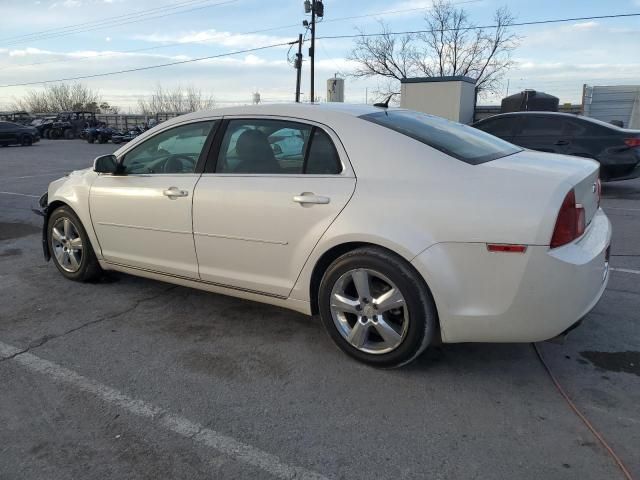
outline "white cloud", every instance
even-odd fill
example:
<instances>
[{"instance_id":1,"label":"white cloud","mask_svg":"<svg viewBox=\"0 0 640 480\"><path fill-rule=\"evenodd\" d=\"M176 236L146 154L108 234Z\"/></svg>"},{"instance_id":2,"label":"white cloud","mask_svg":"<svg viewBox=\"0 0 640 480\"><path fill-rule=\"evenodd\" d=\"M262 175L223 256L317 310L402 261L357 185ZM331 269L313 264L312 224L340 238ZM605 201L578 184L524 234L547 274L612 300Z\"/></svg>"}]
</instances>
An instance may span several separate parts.
<instances>
[{"instance_id":1,"label":"white cloud","mask_svg":"<svg viewBox=\"0 0 640 480\"><path fill-rule=\"evenodd\" d=\"M243 34L220 31L212 29L202 31L174 34L158 34L136 35L132 38L139 40L155 43L189 43L216 44L229 47L240 48L279 43L291 42L291 38L279 37L267 35L255 34Z\"/></svg>"},{"instance_id":2,"label":"white cloud","mask_svg":"<svg viewBox=\"0 0 640 480\"><path fill-rule=\"evenodd\" d=\"M56 52L41 49L33 47L28 47L23 49L13 49L8 51L8 55L11 57L22 57L36 55L56 55Z\"/></svg>"},{"instance_id":3,"label":"white cloud","mask_svg":"<svg viewBox=\"0 0 640 480\"><path fill-rule=\"evenodd\" d=\"M595 28L599 26L599 23L594 21L587 21L589 22L585 22L577 23L572 25L573 28L579 30L586 30Z\"/></svg>"}]
</instances>

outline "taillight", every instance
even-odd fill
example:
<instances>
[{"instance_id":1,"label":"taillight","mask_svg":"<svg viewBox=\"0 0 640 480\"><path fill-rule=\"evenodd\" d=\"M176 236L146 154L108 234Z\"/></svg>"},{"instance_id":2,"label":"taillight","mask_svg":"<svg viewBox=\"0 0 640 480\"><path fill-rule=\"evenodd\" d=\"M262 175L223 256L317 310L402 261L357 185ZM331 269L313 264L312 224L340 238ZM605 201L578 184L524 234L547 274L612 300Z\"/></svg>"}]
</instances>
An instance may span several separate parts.
<instances>
[{"instance_id":1,"label":"taillight","mask_svg":"<svg viewBox=\"0 0 640 480\"><path fill-rule=\"evenodd\" d=\"M586 226L585 212L582 205L576 203L575 194L573 188L566 196L561 206L556 222L550 245L551 248L556 248L569 243L579 237L584 233Z\"/></svg>"},{"instance_id":2,"label":"taillight","mask_svg":"<svg viewBox=\"0 0 640 480\"><path fill-rule=\"evenodd\" d=\"M630 138L624 139L624 143L629 147L640 147L640 137L636 138Z\"/></svg>"}]
</instances>

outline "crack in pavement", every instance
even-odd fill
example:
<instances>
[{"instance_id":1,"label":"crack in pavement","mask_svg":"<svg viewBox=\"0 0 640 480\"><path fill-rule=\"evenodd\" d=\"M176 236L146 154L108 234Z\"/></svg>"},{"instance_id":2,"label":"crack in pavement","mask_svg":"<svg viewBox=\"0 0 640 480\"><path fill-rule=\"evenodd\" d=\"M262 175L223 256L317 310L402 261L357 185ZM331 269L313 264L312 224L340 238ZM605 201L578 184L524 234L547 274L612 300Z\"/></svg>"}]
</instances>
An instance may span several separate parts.
<instances>
[{"instance_id":1,"label":"crack in pavement","mask_svg":"<svg viewBox=\"0 0 640 480\"><path fill-rule=\"evenodd\" d=\"M173 285L152 296L136 300L132 306L122 311L107 315L87 322L59 334L46 334L38 339L31 341L25 349L19 350L7 356L0 358L0 363L9 360L13 359L22 354L29 352L42 346L54 339L61 338L92 325L100 323L106 320L110 320L127 314L135 310L142 304L146 302L151 301L174 289L179 288L179 285Z\"/></svg>"}]
</instances>

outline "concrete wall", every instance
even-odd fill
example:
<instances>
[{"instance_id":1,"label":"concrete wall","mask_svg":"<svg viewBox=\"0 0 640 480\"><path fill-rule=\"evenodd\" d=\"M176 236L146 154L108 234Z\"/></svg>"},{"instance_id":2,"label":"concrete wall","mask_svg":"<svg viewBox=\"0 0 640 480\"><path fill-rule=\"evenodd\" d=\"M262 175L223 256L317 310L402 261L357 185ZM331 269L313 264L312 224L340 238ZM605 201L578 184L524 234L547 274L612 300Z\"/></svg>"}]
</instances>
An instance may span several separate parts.
<instances>
[{"instance_id":1,"label":"concrete wall","mask_svg":"<svg viewBox=\"0 0 640 480\"><path fill-rule=\"evenodd\" d=\"M401 87L401 107L443 117L455 121L463 123L469 123L473 122L474 102L474 84L465 81L451 80L449 81L421 81L402 82Z\"/></svg>"}]
</instances>

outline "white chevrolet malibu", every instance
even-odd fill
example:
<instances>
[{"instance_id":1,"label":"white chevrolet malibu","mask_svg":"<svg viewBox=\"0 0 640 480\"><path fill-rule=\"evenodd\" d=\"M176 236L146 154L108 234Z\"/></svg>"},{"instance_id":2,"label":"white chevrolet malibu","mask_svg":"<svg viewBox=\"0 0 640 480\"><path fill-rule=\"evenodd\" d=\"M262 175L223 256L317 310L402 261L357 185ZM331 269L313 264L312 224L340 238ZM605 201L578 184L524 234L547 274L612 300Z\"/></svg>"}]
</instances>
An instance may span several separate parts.
<instances>
[{"instance_id":1,"label":"white chevrolet malibu","mask_svg":"<svg viewBox=\"0 0 640 480\"><path fill-rule=\"evenodd\" d=\"M432 342L531 342L555 337L573 326L596 305L607 283L611 226L599 205L598 163L589 160L528 151L467 126L413 111L362 106L296 104L223 109L180 116L149 130L111 155L96 158L92 169L78 171L51 183L41 202L45 219L43 238L44 253L67 279L88 281L108 269L285 307L310 315L319 314L330 336L343 351L363 362L382 367L398 366L414 360Z\"/></svg>"}]
</instances>

